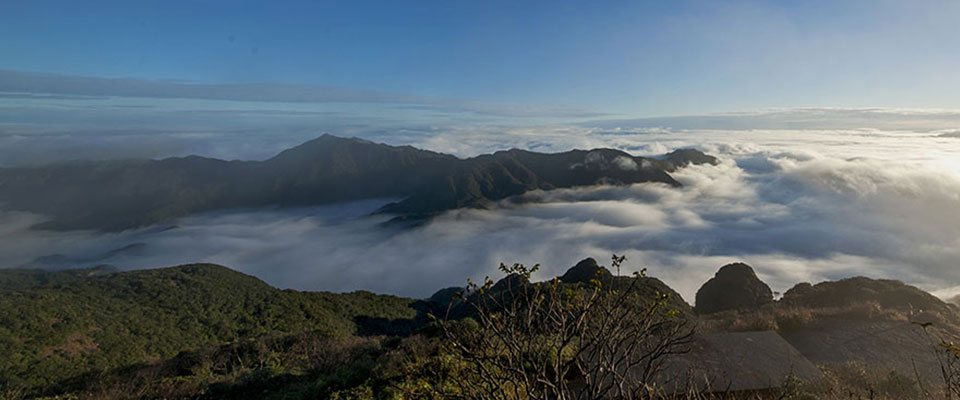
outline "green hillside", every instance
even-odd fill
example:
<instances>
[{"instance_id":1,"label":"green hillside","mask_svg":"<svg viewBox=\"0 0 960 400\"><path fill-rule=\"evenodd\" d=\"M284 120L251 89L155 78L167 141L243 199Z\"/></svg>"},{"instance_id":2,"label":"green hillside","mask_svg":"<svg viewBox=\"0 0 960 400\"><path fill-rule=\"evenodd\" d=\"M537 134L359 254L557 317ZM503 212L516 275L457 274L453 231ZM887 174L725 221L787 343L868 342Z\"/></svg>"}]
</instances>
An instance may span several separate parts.
<instances>
[{"instance_id":1,"label":"green hillside","mask_svg":"<svg viewBox=\"0 0 960 400\"><path fill-rule=\"evenodd\" d=\"M0 280L5 288L0 299L0 360L0 381L33 388L55 389L65 387L89 374L172 357L184 350L227 344L249 338L313 331L327 337L345 337L361 331L376 332L385 321L415 319L414 300L362 292L339 294L276 289L257 279L217 265L195 264L161 269L133 271L86 277L76 272L42 273L19 270L0 270Z\"/></svg>"},{"instance_id":2,"label":"green hillside","mask_svg":"<svg viewBox=\"0 0 960 400\"><path fill-rule=\"evenodd\" d=\"M480 382L467 357L451 342L450 333L476 339L488 331L479 324L478 311L464 302L485 298L475 292L460 300L453 300L461 288L441 289L430 302L362 292L341 294L279 290L255 278L218 265L196 264L160 269L117 272L105 267L64 271L0 270L0 399L314 399L318 398L361 399L446 398L446 394L458 393L460 382ZM669 332L669 326L688 327L698 335L742 331L770 331L782 336L785 343L821 369L824 378L802 383L802 391L827 398L840 393L877 394L879 398L924 398L924 386L937 385L940 365L934 351L955 351L930 341L920 333L958 337L956 306L948 305L925 292L896 281L855 278L816 284L799 284L778 301L699 315L678 294L657 278L617 276L588 257L557 278L558 292L543 292L531 298L515 297L526 289L549 288L551 280L536 282L505 269L503 279L489 282L490 313L507 319L512 313L501 304L567 297L571 302L543 315L552 318L586 304L576 300L596 285L611 299L636 291L637 297L625 303L631 316L662 300L662 311L640 319L658 326L654 332ZM525 351L534 351L547 335L521 336ZM727 297L748 289L729 281L721 290ZM526 362L533 365L551 356L531 356ZM606 322L603 310L588 314ZM638 285L630 291L619 291L632 281ZM767 389L780 394L779 381ZM550 318L522 326L539 326ZM856 373L858 367L875 374ZM680 346L678 350L704 351Z\"/></svg>"},{"instance_id":3,"label":"green hillside","mask_svg":"<svg viewBox=\"0 0 960 400\"><path fill-rule=\"evenodd\" d=\"M12 269L0 270L0 291L7 290L22 290L36 287L57 285L69 283L95 276L116 272L112 267L95 267L89 268L54 271L37 269Z\"/></svg>"}]
</instances>

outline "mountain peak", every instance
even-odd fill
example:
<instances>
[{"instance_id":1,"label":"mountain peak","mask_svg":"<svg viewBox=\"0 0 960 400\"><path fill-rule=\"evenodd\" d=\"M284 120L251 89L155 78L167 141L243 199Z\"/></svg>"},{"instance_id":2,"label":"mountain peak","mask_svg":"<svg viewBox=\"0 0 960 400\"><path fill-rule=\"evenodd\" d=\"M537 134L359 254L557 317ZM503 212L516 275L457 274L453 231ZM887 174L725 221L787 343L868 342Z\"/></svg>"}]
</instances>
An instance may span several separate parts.
<instances>
[{"instance_id":1,"label":"mountain peak","mask_svg":"<svg viewBox=\"0 0 960 400\"><path fill-rule=\"evenodd\" d=\"M754 309L766 304L773 302L773 294L769 286L758 278L752 267L743 263L732 263L721 267L714 277L705 283L697 292L695 308L698 313L705 314L728 310L747 309Z\"/></svg>"},{"instance_id":2,"label":"mountain peak","mask_svg":"<svg viewBox=\"0 0 960 400\"><path fill-rule=\"evenodd\" d=\"M688 148L683 149L678 149L666 155L665 159L678 167L683 167L692 164L706 164L715 165L719 164L719 160L712 156L706 154L699 150Z\"/></svg>"},{"instance_id":3,"label":"mountain peak","mask_svg":"<svg viewBox=\"0 0 960 400\"><path fill-rule=\"evenodd\" d=\"M340 141L360 143L367 144L380 144L369 140L364 139L357 137L347 137L339 136L328 133L323 133L322 135L312 141L318 140L335 141Z\"/></svg>"},{"instance_id":4,"label":"mountain peak","mask_svg":"<svg viewBox=\"0 0 960 400\"><path fill-rule=\"evenodd\" d=\"M586 283L591 281L591 280L610 276L610 272L605 267L599 266L597 262L592 258L586 258L567 270L559 279L564 283Z\"/></svg>"},{"instance_id":5,"label":"mountain peak","mask_svg":"<svg viewBox=\"0 0 960 400\"><path fill-rule=\"evenodd\" d=\"M711 157L692 149L671 153L671 161L634 157L616 149L576 150L560 153L540 153L517 149L465 159L409 146L393 146L357 138L345 138L325 133L316 138L284 151L265 161L229 162L198 157L169 159L157 162L113 164L93 163L64 170L44 167L0 171L0 202L8 209L46 215L53 218L36 227L43 229L92 229L116 231L174 220L189 214L242 207L271 205L297 207L379 198L399 198L404 200L386 206L379 211L406 217L428 216L463 207L484 207L501 200L535 190L657 182L677 187L682 185L669 174L680 164L716 161ZM60 201L62 193L70 193L75 202Z\"/></svg>"},{"instance_id":6,"label":"mountain peak","mask_svg":"<svg viewBox=\"0 0 960 400\"><path fill-rule=\"evenodd\" d=\"M319 146L328 146L336 144L355 144L378 145L387 146L385 145L376 143L367 140L354 137L345 137L337 136L327 133L325 133L320 136L283 151L280 154L301 148L315 148Z\"/></svg>"}]
</instances>

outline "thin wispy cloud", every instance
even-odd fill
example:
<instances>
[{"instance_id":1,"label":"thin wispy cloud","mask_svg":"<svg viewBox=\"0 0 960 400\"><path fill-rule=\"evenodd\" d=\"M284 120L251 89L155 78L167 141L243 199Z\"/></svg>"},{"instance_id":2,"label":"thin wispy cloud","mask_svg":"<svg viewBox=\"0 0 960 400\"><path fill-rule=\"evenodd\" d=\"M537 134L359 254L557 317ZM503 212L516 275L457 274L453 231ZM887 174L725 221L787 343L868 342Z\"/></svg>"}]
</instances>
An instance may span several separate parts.
<instances>
[{"instance_id":1,"label":"thin wispy cloud","mask_svg":"<svg viewBox=\"0 0 960 400\"><path fill-rule=\"evenodd\" d=\"M597 120L578 123L582 126L612 129L627 127L669 127L674 129L703 130L745 130L762 129L766 130L831 129L861 129L931 131L952 127L960 126L960 110L905 109L889 108L790 108L731 113L646 118Z\"/></svg>"},{"instance_id":2,"label":"thin wispy cloud","mask_svg":"<svg viewBox=\"0 0 960 400\"><path fill-rule=\"evenodd\" d=\"M515 118L587 118L604 116L609 114L570 107L564 107L487 103L471 100L435 97L349 88L329 87L299 84L257 83L227 83L217 84L124 78L107 78L0 70L0 93L0 98L81 100L101 98L105 96L129 98L192 99L219 100L270 103L320 103L399 104L430 111L460 114L464 113Z\"/></svg>"}]
</instances>

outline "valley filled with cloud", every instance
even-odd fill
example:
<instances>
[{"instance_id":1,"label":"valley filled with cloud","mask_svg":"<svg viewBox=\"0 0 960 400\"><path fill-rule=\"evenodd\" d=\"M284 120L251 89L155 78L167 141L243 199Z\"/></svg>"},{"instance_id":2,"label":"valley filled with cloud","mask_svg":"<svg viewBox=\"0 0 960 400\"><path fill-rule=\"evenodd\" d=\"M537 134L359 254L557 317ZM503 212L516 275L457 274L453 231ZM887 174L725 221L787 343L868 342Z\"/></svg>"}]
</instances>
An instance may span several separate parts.
<instances>
[{"instance_id":1,"label":"valley filled with cloud","mask_svg":"<svg viewBox=\"0 0 960 400\"><path fill-rule=\"evenodd\" d=\"M684 187L674 188L652 183L532 192L502 201L492 208L451 210L421 226L405 228L384 224L390 216L369 214L393 198L314 208L241 210L186 217L172 224L116 233L34 231L29 228L44 217L10 212L0 215L0 262L4 265L55 268L109 264L124 268L150 268L194 262L219 262L283 288L338 291L364 290L424 298L440 287L462 285L466 278L498 277L498 263L542 264L539 278L556 276L585 256L605 260L611 253L626 254L630 271L644 267L692 301L695 289L725 263L743 261L755 267L762 278L781 293L796 283L861 275L900 279L946 297L960 293L960 242L960 162L950 155L960 152L960 140L949 135L953 114L881 110L901 115L904 123L858 129L816 125L841 125L831 116L802 129L746 129L758 116L723 115L729 129L695 129L676 119L673 126L651 125L649 121L620 121L620 127L596 122L457 127L383 130L379 127L356 128L358 137L468 156L511 148L545 152L610 147L645 156L659 155L677 148L696 147L723 160L719 165L688 166L672 174ZM794 118L841 114L848 118L879 110L809 110L772 113L763 118ZM221 148L216 155L232 152Z\"/></svg>"}]
</instances>

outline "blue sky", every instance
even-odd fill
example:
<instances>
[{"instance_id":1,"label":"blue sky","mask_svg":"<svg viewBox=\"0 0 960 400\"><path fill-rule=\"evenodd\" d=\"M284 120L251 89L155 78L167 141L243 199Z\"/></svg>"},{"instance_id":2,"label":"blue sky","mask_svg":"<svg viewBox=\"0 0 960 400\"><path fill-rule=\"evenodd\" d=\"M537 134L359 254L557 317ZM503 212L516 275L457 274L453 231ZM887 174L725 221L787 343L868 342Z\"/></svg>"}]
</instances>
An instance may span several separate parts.
<instances>
[{"instance_id":1,"label":"blue sky","mask_svg":"<svg viewBox=\"0 0 960 400\"><path fill-rule=\"evenodd\" d=\"M951 1L636 1L555 2L497 1L447 1L429 2L311 1L301 2L181 1L13 1L0 3L0 70L98 77L170 80L207 84L272 83L334 87L501 104L560 106L639 117L695 114L782 107L867 107L960 108L960 30L955 22L960 15L960 3Z\"/></svg>"}]
</instances>

